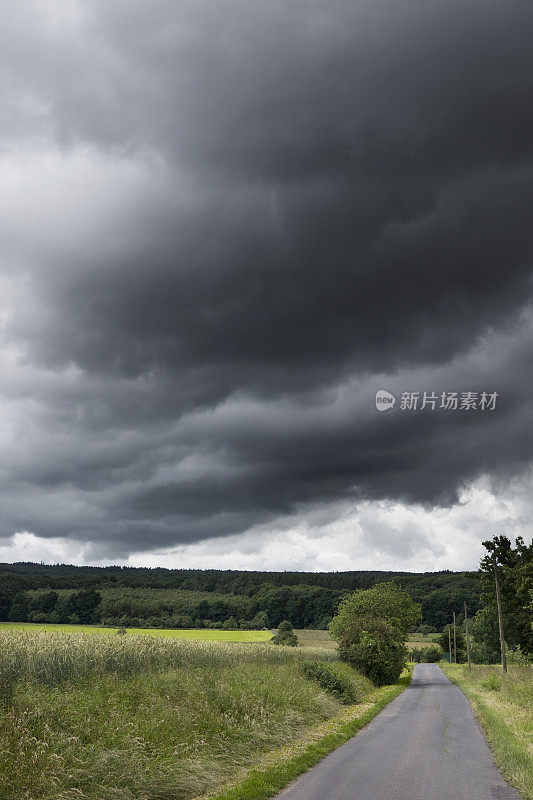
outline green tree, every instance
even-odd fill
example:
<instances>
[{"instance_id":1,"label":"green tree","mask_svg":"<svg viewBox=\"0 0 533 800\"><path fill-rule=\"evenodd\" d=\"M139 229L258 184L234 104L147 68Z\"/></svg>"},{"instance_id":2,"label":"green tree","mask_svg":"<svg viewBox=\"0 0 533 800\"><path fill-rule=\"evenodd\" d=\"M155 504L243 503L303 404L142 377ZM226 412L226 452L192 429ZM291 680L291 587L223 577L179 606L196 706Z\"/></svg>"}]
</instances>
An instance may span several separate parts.
<instances>
[{"instance_id":1,"label":"green tree","mask_svg":"<svg viewBox=\"0 0 533 800\"><path fill-rule=\"evenodd\" d=\"M437 633L437 631L435 627L429 625L423 624L418 627L417 631L422 634L425 635Z\"/></svg>"},{"instance_id":2,"label":"green tree","mask_svg":"<svg viewBox=\"0 0 533 800\"><path fill-rule=\"evenodd\" d=\"M402 631L394 627L385 620L376 616L354 616L344 625L339 640L339 653L341 658L372 681L377 686L396 683L404 666L407 656L407 649L404 643Z\"/></svg>"},{"instance_id":3,"label":"green tree","mask_svg":"<svg viewBox=\"0 0 533 800\"><path fill-rule=\"evenodd\" d=\"M88 624L100 621L100 615L97 614L97 609L101 601L101 597L100 593L91 588L81 590L74 596L75 604L75 614L77 614L81 623Z\"/></svg>"},{"instance_id":4,"label":"green tree","mask_svg":"<svg viewBox=\"0 0 533 800\"><path fill-rule=\"evenodd\" d=\"M338 641L342 638L344 629L352 624L353 619L363 616L369 616L376 617L386 622L395 630L399 632L402 641L406 639L407 634L417 623L421 616L420 604L414 602L408 593L391 582L377 584L368 590L358 590L341 601L336 615L331 622L329 628L333 637Z\"/></svg>"},{"instance_id":5,"label":"green tree","mask_svg":"<svg viewBox=\"0 0 533 800\"><path fill-rule=\"evenodd\" d=\"M258 624L261 628L267 629L269 626L269 621L266 612L262 611L261 611L256 614L256 615L254 619Z\"/></svg>"},{"instance_id":6,"label":"green tree","mask_svg":"<svg viewBox=\"0 0 533 800\"><path fill-rule=\"evenodd\" d=\"M27 621L27 616L29 607L29 603L27 594L23 592L18 592L13 598L9 618L10 621L20 622Z\"/></svg>"},{"instance_id":7,"label":"green tree","mask_svg":"<svg viewBox=\"0 0 533 800\"><path fill-rule=\"evenodd\" d=\"M489 649L493 649L492 637L488 631L494 628L494 620L497 620L494 581L494 562L498 565L500 583L505 639L507 644L511 649L519 645L523 652L529 654L533 653L533 610L532 606L533 586L533 539L530 545L526 545L522 537L516 538L514 547L507 537L499 535L482 543L488 554L481 560L483 614L478 625L476 616L475 641ZM481 636L490 636L490 640L483 640Z\"/></svg>"}]
</instances>

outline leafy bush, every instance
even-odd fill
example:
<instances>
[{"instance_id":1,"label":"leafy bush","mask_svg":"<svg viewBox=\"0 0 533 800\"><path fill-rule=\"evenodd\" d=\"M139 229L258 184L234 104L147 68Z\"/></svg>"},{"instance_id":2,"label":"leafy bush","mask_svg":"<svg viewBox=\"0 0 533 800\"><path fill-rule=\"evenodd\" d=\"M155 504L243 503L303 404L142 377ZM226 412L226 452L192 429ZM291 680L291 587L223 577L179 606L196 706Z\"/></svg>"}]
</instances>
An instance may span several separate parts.
<instances>
[{"instance_id":1,"label":"leafy bush","mask_svg":"<svg viewBox=\"0 0 533 800\"><path fill-rule=\"evenodd\" d=\"M422 659L421 659L423 663L435 663L441 660L442 656L442 650L439 646L430 647L424 648Z\"/></svg>"},{"instance_id":2,"label":"leafy bush","mask_svg":"<svg viewBox=\"0 0 533 800\"><path fill-rule=\"evenodd\" d=\"M519 644L513 649L506 649L506 656L508 664L514 664L522 666L526 666L531 663L531 659L524 653Z\"/></svg>"},{"instance_id":3,"label":"leafy bush","mask_svg":"<svg viewBox=\"0 0 533 800\"><path fill-rule=\"evenodd\" d=\"M271 642L278 645L293 646L298 646L298 641L297 637L294 633L292 624L286 620L280 623L277 634L272 637Z\"/></svg>"},{"instance_id":4,"label":"leafy bush","mask_svg":"<svg viewBox=\"0 0 533 800\"><path fill-rule=\"evenodd\" d=\"M442 656L442 649L436 645L434 646L410 649L409 655L412 661L419 663L435 663L441 660Z\"/></svg>"},{"instance_id":5,"label":"leafy bush","mask_svg":"<svg viewBox=\"0 0 533 800\"><path fill-rule=\"evenodd\" d=\"M304 662L301 666L301 670L306 677L316 681L325 689L337 697L344 704L357 703L357 692L355 687L349 679L335 671L331 666L315 662Z\"/></svg>"},{"instance_id":6,"label":"leafy bush","mask_svg":"<svg viewBox=\"0 0 533 800\"><path fill-rule=\"evenodd\" d=\"M364 616L352 619L345 626L339 641L339 653L342 659L371 680L377 686L394 683L398 680L403 668L408 654L403 639L403 633L384 620L377 617Z\"/></svg>"},{"instance_id":7,"label":"leafy bush","mask_svg":"<svg viewBox=\"0 0 533 800\"><path fill-rule=\"evenodd\" d=\"M471 651L471 661L476 664L495 664L500 658L500 651L494 651L492 647L480 642L472 641L470 649Z\"/></svg>"}]
</instances>

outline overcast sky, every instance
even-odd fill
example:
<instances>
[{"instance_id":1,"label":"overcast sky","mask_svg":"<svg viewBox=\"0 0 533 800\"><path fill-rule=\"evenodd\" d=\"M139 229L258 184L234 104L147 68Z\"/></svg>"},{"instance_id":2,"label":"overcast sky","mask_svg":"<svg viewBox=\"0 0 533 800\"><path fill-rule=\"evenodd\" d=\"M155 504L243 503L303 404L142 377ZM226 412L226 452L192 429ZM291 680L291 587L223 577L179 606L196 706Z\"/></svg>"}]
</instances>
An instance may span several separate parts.
<instances>
[{"instance_id":1,"label":"overcast sky","mask_svg":"<svg viewBox=\"0 0 533 800\"><path fill-rule=\"evenodd\" d=\"M533 146L533 4L527 0L176 0L17 0L2 11L0 149L0 560L266 569L463 569L478 565L481 539L496 533L531 536L533 411L532 208ZM397 397L394 407L377 411L375 397L382 388ZM417 409L402 407L402 393L420 392ZM451 392L458 392L458 408L440 408ZM424 391L438 399L422 409ZM476 407L460 408L467 391Z\"/></svg>"}]
</instances>

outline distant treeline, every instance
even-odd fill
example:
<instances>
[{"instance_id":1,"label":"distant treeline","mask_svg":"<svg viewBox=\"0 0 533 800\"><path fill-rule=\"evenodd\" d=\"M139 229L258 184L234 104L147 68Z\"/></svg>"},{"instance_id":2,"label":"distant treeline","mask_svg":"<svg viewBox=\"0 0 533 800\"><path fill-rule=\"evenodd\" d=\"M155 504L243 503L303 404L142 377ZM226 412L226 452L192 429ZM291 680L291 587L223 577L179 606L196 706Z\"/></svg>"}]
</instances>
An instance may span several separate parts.
<instances>
[{"instance_id":1,"label":"distant treeline","mask_svg":"<svg viewBox=\"0 0 533 800\"><path fill-rule=\"evenodd\" d=\"M385 580L393 580L407 590L414 599L422 605L423 623L440 629L449 622L453 611L460 612L465 600L472 615L480 606L480 578L477 572L457 573L447 571L435 573L415 573L360 571L327 573L293 572L256 572L221 570L178 570L120 567L79 567L68 565L46 565L25 563L0 564L0 619L13 621L102 622L109 624L197 627L201 625L220 626L229 623L260 628L267 617L269 627L276 627L285 618L298 628L326 628L344 594L359 588L365 589Z\"/></svg>"}]
</instances>

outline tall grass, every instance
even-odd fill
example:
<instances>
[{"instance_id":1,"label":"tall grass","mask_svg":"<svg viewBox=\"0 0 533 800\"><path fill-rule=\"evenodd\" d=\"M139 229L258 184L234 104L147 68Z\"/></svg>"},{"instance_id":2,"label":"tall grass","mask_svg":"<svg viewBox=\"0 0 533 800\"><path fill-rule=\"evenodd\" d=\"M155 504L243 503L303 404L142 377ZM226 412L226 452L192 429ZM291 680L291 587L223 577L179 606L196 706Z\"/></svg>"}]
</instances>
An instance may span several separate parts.
<instances>
[{"instance_id":1,"label":"tall grass","mask_svg":"<svg viewBox=\"0 0 533 800\"><path fill-rule=\"evenodd\" d=\"M200 667L220 667L248 663L271 665L290 663L314 656L323 660L336 660L336 654L308 648L304 652L296 648L274 646L267 644L196 642L162 638L119 636L94 637L81 634L69 634L34 631L1 631L0 636L0 689L2 697L9 697L14 683L26 680L42 685L55 686L67 681L78 681L88 677L112 673L123 676L135 675L149 671L162 671L172 669L192 669Z\"/></svg>"},{"instance_id":2,"label":"tall grass","mask_svg":"<svg viewBox=\"0 0 533 800\"><path fill-rule=\"evenodd\" d=\"M303 661L335 661L337 655L320 649L288 648L254 644L228 644L121 636L91 637L81 634L63 634L11 632L0 635L0 676L6 701L0 711L0 799L10 800L187 800L221 786L255 764L263 754L298 740L312 727L336 716L342 707L338 700L300 673Z\"/></svg>"}]
</instances>

